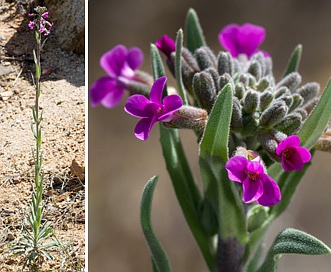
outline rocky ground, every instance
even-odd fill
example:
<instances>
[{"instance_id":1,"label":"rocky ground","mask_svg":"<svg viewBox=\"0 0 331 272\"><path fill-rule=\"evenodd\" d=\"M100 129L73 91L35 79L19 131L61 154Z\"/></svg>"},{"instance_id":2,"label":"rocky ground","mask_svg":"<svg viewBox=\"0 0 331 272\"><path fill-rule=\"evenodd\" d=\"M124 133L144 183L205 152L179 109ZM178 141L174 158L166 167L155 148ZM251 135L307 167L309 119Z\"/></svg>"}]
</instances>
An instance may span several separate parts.
<instances>
[{"instance_id":1,"label":"rocky ground","mask_svg":"<svg viewBox=\"0 0 331 272\"><path fill-rule=\"evenodd\" d=\"M65 52L59 49L56 37L50 35L42 54L42 93L40 97L40 107L43 112L42 130L43 138L41 149L43 154L44 189L43 202L45 206L44 218L50 221L57 237L63 245L63 249L53 250L54 261L43 264L42 271L83 271L85 260L85 179L84 174L85 162L84 158L85 146L84 83L84 56ZM32 119L32 108L34 104L34 88L32 82L31 75L34 71L32 52L35 44L34 33L27 27L27 6L21 1L10 1L0 0L0 271L21 271L23 266L23 257L15 255L8 249L19 241L30 201L34 170L32 155L34 140L30 127Z\"/></svg>"}]
</instances>

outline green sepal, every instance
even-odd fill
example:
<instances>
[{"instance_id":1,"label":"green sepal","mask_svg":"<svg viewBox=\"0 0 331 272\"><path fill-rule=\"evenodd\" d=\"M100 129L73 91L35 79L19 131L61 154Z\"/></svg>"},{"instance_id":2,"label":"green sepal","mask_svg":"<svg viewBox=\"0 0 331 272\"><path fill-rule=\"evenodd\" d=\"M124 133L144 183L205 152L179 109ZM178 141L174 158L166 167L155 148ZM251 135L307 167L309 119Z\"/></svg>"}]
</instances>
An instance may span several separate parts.
<instances>
[{"instance_id":1,"label":"green sepal","mask_svg":"<svg viewBox=\"0 0 331 272\"><path fill-rule=\"evenodd\" d=\"M188 101L187 96L183 82L182 77L181 60L182 56L183 36L183 32L181 28L177 33L176 42L176 48L175 67L175 77L177 82L178 90L179 94L183 101L184 106L185 105L188 105Z\"/></svg>"},{"instance_id":2,"label":"green sepal","mask_svg":"<svg viewBox=\"0 0 331 272\"><path fill-rule=\"evenodd\" d=\"M153 196L158 177L154 176L149 180L145 186L142 197L141 206L141 223L144 235L152 255L152 258L156 267L158 272L170 272L171 270L170 264L167 257L166 253L155 234L152 226L151 219L151 211Z\"/></svg>"},{"instance_id":3,"label":"green sepal","mask_svg":"<svg viewBox=\"0 0 331 272\"><path fill-rule=\"evenodd\" d=\"M221 91L216 100L210 114L200 145L200 152L199 163L206 197L208 198L216 212L218 220L218 230L221 239L226 240L233 237L241 243L246 243L246 229L243 205L238 193L233 182L229 181L225 167L225 164L228 159L228 146L232 108L232 92L231 85L227 84Z\"/></svg>"},{"instance_id":4,"label":"green sepal","mask_svg":"<svg viewBox=\"0 0 331 272\"><path fill-rule=\"evenodd\" d=\"M277 265L278 261L282 254L293 254L316 255L328 254L331 253L330 248L318 239L306 233L292 228L288 228L281 232L276 238L271 246L263 263L257 271L258 272L273 272L277 270Z\"/></svg>"},{"instance_id":5,"label":"green sepal","mask_svg":"<svg viewBox=\"0 0 331 272\"><path fill-rule=\"evenodd\" d=\"M186 37L187 47L193 54L197 48L201 47L206 45L206 44L202 29L200 25L198 17L194 9L190 8L188 12L186 17L185 28L185 35Z\"/></svg>"},{"instance_id":6,"label":"green sepal","mask_svg":"<svg viewBox=\"0 0 331 272\"><path fill-rule=\"evenodd\" d=\"M287 65L287 67L283 75L283 78L287 76L289 74L293 72L298 71L298 68L300 63L302 52L302 45L300 44L296 46L296 47L293 51L290 57L289 61Z\"/></svg>"}]
</instances>

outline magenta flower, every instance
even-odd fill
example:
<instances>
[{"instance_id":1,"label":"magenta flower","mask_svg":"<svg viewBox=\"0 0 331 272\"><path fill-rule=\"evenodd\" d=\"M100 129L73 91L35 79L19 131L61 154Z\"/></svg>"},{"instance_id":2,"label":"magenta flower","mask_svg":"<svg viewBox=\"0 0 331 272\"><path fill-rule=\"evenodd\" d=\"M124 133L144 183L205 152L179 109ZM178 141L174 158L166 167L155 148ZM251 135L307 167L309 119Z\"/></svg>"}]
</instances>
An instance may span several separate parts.
<instances>
[{"instance_id":1,"label":"magenta flower","mask_svg":"<svg viewBox=\"0 0 331 272\"><path fill-rule=\"evenodd\" d=\"M182 100L179 95L175 94L164 97L162 105L162 95L166 82L167 78L164 76L157 79L154 83L151 89L150 96L150 101L145 96L137 94L129 97L124 108L126 112L135 117L142 118L137 124L134 131L136 137L141 140L146 140L149 136L151 130L154 123L158 121L163 122L169 122L174 120L177 118L174 114L183 104Z\"/></svg>"},{"instance_id":2,"label":"magenta flower","mask_svg":"<svg viewBox=\"0 0 331 272\"><path fill-rule=\"evenodd\" d=\"M283 167L285 171L289 172L294 170L299 171L303 169L304 163L306 163L310 161L311 157L311 155L308 149L299 146L300 144L300 140L299 136L295 135L293 135L286 138L282 141L279 144L276 150L276 154L281 158L282 166Z\"/></svg>"},{"instance_id":3,"label":"magenta flower","mask_svg":"<svg viewBox=\"0 0 331 272\"><path fill-rule=\"evenodd\" d=\"M244 157L240 156L234 156L228 160L225 166L228 172L228 178L233 181L237 182L242 183L243 192L242 197L243 202L248 203L255 201L261 205L266 206L271 206L277 204L281 199L281 195L280 190L277 183L269 176L265 172L264 168L260 161L260 156L251 161Z\"/></svg>"},{"instance_id":4,"label":"magenta flower","mask_svg":"<svg viewBox=\"0 0 331 272\"><path fill-rule=\"evenodd\" d=\"M130 80L134 79L135 70L143 63L143 53L139 48L133 47L128 50L122 45L118 45L101 56L100 63L101 66L109 75L102 77L93 84L90 89L90 97L92 106L94 107L101 103L104 107L111 108L119 104L124 94L125 89Z\"/></svg>"},{"instance_id":5,"label":"magenta flower","mask_svg":"<svg viewBox=\"0 0 331 272\"><path fill-rule=\"evenodd\" d=\"M31 30L35 29L34 28L34 21L30 21L28 25Z\"/></svg>"},{"instance_id":6,"label":"magenta flower","mask_svg":"<svg viewBox=\"0 0 331 272\"><path fill-rule=\"evenodd\" d=\"M237 57L241 54L246 54L250 58L254 54L258 52L263 52L266 57L269 54L263 51L257 49L261 43L262 43L265 37L265 30L263 27L247 23L240 26L236 24L232 24L228 25L222 29L218 36L220 42L223 47L230 52L233 57Z\"/></svg>"},{"instance_id":7,"label":"magenta flower","mask_svg":"<svg viewBox=\"0 0 331 272\"><path fill-rule=\"evenodd\" d=\"M171 60L171 53L175 51L176 50L176 46L174 40L170 37L167 35L165 35L159 39L158 40L155 44L158 49L166 55L169 60Z\"/></svg>"}]
</instances>

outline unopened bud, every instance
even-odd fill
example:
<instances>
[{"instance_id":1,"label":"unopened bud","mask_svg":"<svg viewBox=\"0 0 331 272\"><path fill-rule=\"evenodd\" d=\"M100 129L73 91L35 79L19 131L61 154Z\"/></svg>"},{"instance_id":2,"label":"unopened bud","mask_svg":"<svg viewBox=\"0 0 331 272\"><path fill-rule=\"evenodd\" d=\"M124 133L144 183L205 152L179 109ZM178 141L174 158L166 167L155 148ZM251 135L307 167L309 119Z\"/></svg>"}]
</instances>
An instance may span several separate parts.
<instances>
[{"instance_id":1,"label":"unopened bud","mask_svg":"<svg viewBox=\"0 0 331 272\"><path fill-rule=\"evenodd\" d=\"M303 103L303 99L299 94L295 94L292 96L293 100L291 107L289 108L289 112L291 112L298 108L299 107L301 107Z\"/></svg>"},{"instance_id":2,"label":"unopened bud","mask_svg":"<svg viewBox=\"0 0 331 272\"><path fill-rule=\"evenodd\" d=\"M233 97L233 106L231 120L231 130L236 131L240 131L243 127L242 112L240 102L237 97Z\"/></svg>"},{"instance_id":3,"label":"unopened bud","mask_svg":"<svg viewBox=\"0 0 331 272\"><path fill-rule=\"evenodd\" d=\"M166 127L184 128L189 129L193 129L197 131L203 131L205 128L207 121L207 113L205 110L198 108L190 106L182 106L176 113L177 119L172 121L168 123L164 123Z\"/></svg>"},{"instance_id":4,"label":"unopened bud","mask_svg":"<svg viewBox=\"0 0 331 272\"><path fill-rule=\"evenodd\" d=\"M260 63L258 61L254 60L253 62L252 60L248 69L248 73L250 73L258 82L262 76L262 69Z\"/></svg>"},{"instance_id":5,"label":"unopened bud","mask_svg":"<svg viewBox=\"0 0 331 272\"><path fill-rule=\"evenodd\" d=\"M257 139L257 140L261 145L267 152L271 158L277 161L280 161L279 157L276 154L276 150L278 146L278 143L285 139L288 136L274 129L272 129L267 132L265 132L258 134Z\"/></svg>"},{"instance_id":6,"label":"unopened bud","mask_svg":"<svg viewBox=\"0 0 331 272\"><path fill-rule=\"evenodd\" d=\"M247 113L252 113L257 109L259 101L259 96L257 92L251 89L249 90L247 90L245 94L243 106L243 110Z\"/></svg>"},{"instance_id":7,"label":"unopened bud","mask_svg":"<svg viewBox=\"0 0 331 272\"><path fill-rule=\"evenodd\" d=\"M146 84L152 86L154 82L154 80L152 76L152 75L141 70L135 70L134 77L134 79L138 81Z\"/></svg>"},{"instance_id":8,"label":"unopened bud","mask_svg":"<svg viewBox=\"0 0 331 272\"><path fill-rule=\"evenodd\" d=\"M268 77L264 77L260 79L257 84L256 87L257 90L262 92L263 91L269 87L270 86L270 82Z\"/></svg>"},{"instance_id":9,"label":"unopened bud","mask_svg":"<svg viewBox=\"0 0 331 272\"><path fill-rule=\"evenodd\" d=\"M243 128L241 134L244 136L250 136L255 135L258 130L259 126L258 114L254 113L252 114L246 114L242 116L243 124Z\"/></svg>"},{"instance_id":10,"label":"unopened bud","mask_svg":"<svg viewBox=\"0 0 331 272\"><path fill-rule=\"evenodd\" d=\"M297 86L301 83L301 78L300 74L296 72L292 72L282 79L276 86L277 89L283 86L287 87L291 92L293 92Z\"/></svg>"},{"instance_id":11,"label":"unopened bud","mask_svg":"<svg viewBox=\"0 0 331 272\"><path fill-rule=\"evenodd\" d=\"M279 88L275 91L274 97L277 98L285 94L291 94L291 93L287 87L283 86Z\"/></svg>"},{"instance_id":12,"label":"unopened bud","mask_svg":"<svg viewBox=\"0 0 331 272\"><path fill-rule=\"evenodd\" d=\"M228 74L226 73L224 74L219 77L218 88L220 90L221 90L229 83L230 83L232 87L234 85L233 80L231 76Z\"/></svg>"},{"instance_id":13,"label":"unopened bud","mask_svg":"<svg viewBox=\"0 0 331 272\"><path fill-rule=\"evenodd\" d=\"M242 99L244 95L245 91L245 88L243 83L242 82L238 82L235 86L234 91L234 97L235 95L238 99Z\"/></svg>"},{"instance_id":14,"label":"unopened bud","mask_svg":"<svg viewBox=\"0 0 331 272\"><path fill-rule=\"evenodd\" d=\"M300 128L302 124L302 117L300 113L294 112L285 117L280 123L275 126L275 129L279 130L288 135L291 135L296 133Z\"/></svg>"},{"instance_id":15,"label":"unopened bud","mask_svg":"<svg viewBox=\"0 0 331 272\"><path fill-rule=\"evenodd\" d=\"M221 51L218 56L217 62L218 66L218 71L219 75L224 75L222 74L227 73L231 75L233 74L233 63L231 55L227 52L223 52Z\"/></svg>"},{"instance_id":16,"label":"unopened bud","mask_svg":"<svg viewBox=\"0 0 331 272\"><path fill-rule=\"evenodd\" d=\"M262 114L260 120L260 124L265 127L270 128L282 121L286 114L288 109L284 101L277 101L270 105Z\"/></svg>"},{"instance_id":17,"label":"unopened bud","mask_svg":"<svg viewBox=\"0 0 331 272\"><path fill-rule=\"evenodd\" d=\"M126 85L126 89L130 91L131 94L141 94L147 97L148 97L150 92L151 86L147 84L141 82L130 80Z\"/></svg>"},{"instance_id":18,"label":"unopened bud","mask_svg":"<svg viewBox=\"0 0 331 272\"><path fill-rule=\"evenodd\" d=\"M213 105L216 94L216 90L213 78L212 77L209 73L202 71L204 72L197 73L194 75L193 82L193 90L195 97L198 102L199 106L205 109L209 112L211 109Z\"/></svg>"},{"instance_id":19,"label":"unopened bud","mask_svg":"<svg viewBox=\"0 0 331 272\"><path fill-rule=\"evenodd\" d=\"M204 46L197 49L194 54L201 70L207 69L207 68L211 67L216 68L217 66L217 62L216 58L214 54L210 48L206 46Z\"/></svg>"},{"instance_id":20,"label":"unopened bud","mask_svg":"<svg viewBox=\"0 0 331 272\"><path fill-rule=\"evenodd\" d=\"M268 107L274 98L271 87L269 91L269 89L263 92L260 96L260 109L263 111Z\"/></svg>"},{"instance_id":21,"label":"unopened bud","mask_svg":"<svg viewBox=\"0 0 331 272\"><path fill-rule=\"evenodd\" d=\"M303 99L304 100L302 105L305 105L318 95L320 89L320 85L319 84L315 82L310 82L312 83L308 83L298 89L297 89L295 93L298 93Z\"/></svg>"}]
</instances>

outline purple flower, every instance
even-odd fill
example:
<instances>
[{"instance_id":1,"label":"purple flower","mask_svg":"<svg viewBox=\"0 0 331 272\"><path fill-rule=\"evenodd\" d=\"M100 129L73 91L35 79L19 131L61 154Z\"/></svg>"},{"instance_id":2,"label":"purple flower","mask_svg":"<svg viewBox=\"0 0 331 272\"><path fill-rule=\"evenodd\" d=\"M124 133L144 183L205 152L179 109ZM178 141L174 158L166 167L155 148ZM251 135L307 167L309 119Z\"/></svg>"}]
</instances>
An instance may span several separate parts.
<instances>
[{"instance_id":1,"label":"purple flower","mask_svg":"<svg viewBox=\"0 0 331 272\"><path fill-rule=\"evenodd\" d=\"M161 102L162 98L162 94L166 83L167 78L164 76L157 79L154 83L151 89L150 94L150 101L145 96L137 94L129 97L124 108L126 112L135 117L142 118L137 124L134 131L136 137L141 140L146 140L149 136L151 130L154 123L158 121L163 122L169 122L177 118L174 114L183 104L182 100L179 95L175 94L164 97L163 102Z\"/></svg>"},{"instance_id":2,"label":"purple flower","mask_svg":"<svg viewBox=\"0 0 331 272\"><path fill-rule=\"evenodd\" d=\"M176 46L174 40L170 37L167 35L165 35L159 39L158 40L155 44L157 48L167 56L167 58L171 60L171 53L175 51L176 50Z\"/></svg>"},{"instance_id":3,"label":"purple flower","mask_svg":"<svg viewBox=\"0 0 331 272\"><path fill-rule=\"evenodd\" d=\"M30 21L28 25L31 30L34 29L34 21Z\"/></svg>"},{"instance_id":4,"label":"purple flower","mask_svg":"<svg viewBox=\"0 0 331 272\"><path fill-rule=\"evenodd\" d=\"M100 62L101 67L109 74L96 81L90 88L90 97L92 106L94 107L101 103L104 107L111 108L119 104L124 94L125 89L130 80L134 79L134 71L143 63L143 53L139 48L133 47L128 50L124 45L118 45L111 50L107 52L101 57Z\"/></svg>"},{"instance_id":5,"label":"purple flower","mask_svg":"<svg viewBox=\"0 0 331 272\"><path fill-rule=\"evenodd\" d=\"M49 12L48 11L42 14L43 19L44 17L46 20L49 16Z\"/></svg>"},{"instance_id":6,"label":"purple flower","mask_svg":"<svg viewBox=\"0 0 331 272\"><path fill-rule=\"evenodd\" d=\"M260 205L267 206L271 206L277 204L281 199L280 189L275 181L271 177L266 174L263 166L260 161L260 157L256 157L252 162L246 158L242 156L234 156L228 160L225 166L228 172L228 176L230 180L237 182L242 183L243 191L242 200L246 203L250 203L256 200Z\"/></svg>"},{"instance_id":7,"label":"purple flower","mask_svg":"<svg viewBox=\"0 0 331 272\"><path fill-rule=\"evenodd\" d=\"M280 142L276 150L276 153L281 159L283 169L288 172L295 170L299 171L303 169L304 163L305 163L309 162L311 158L311 155L308 149L299 146L300 144L300 140L299 136L295 135L293 135L286 138Z\"/></svg>"},{"instance_id":8,"label":"purple flower","mask_svg":"<svg viewBox=\"0 0 331 272\"><path fill-rule=\"evenodd\" d=\"M232 24L228 25L222 29L218 36L220 42L223 47L230 52L233 57L237 57L241 54L246 54L250 58L254 54L258 52L263 52L266 57L269 54L263 51L257 49L261 43L262 43L265 37L265 30L263 27L247 23L240 26L236 24Z\"/></svg>"}]
</instances>

